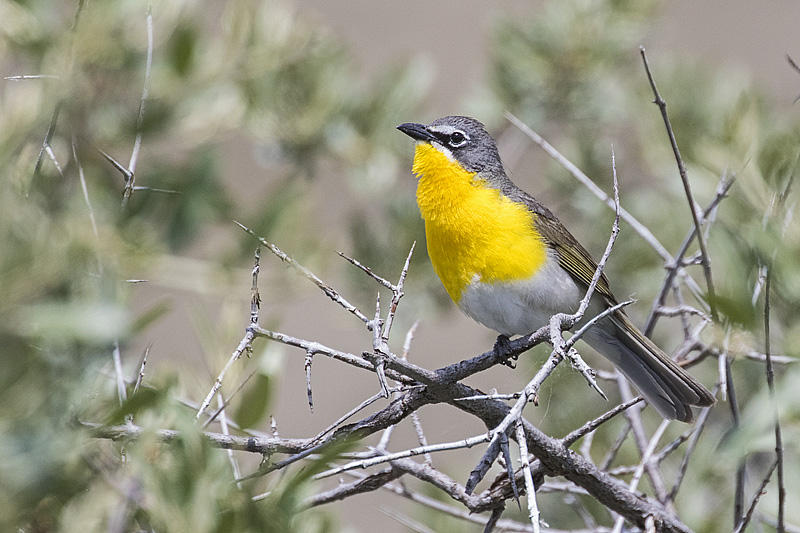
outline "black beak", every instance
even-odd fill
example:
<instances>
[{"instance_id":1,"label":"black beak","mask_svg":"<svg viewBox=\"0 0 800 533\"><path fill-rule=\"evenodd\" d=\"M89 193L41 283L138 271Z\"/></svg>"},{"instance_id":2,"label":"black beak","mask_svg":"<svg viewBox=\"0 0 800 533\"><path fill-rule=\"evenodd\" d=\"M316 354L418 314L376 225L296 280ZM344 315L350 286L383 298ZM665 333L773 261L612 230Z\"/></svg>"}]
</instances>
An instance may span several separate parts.
<instances>
[{"instance_id":1,"label":"black beak","mask_svg":"<svg viewBox=\"0 0 800 533\"><path fill-rule=\"evenodd\" d=\"M428 131L425 125L416 123L405 123L397 126L397 129L414 139L420 141L429 142L436 139L434 135Z\"/></svg>"}]
</instances>

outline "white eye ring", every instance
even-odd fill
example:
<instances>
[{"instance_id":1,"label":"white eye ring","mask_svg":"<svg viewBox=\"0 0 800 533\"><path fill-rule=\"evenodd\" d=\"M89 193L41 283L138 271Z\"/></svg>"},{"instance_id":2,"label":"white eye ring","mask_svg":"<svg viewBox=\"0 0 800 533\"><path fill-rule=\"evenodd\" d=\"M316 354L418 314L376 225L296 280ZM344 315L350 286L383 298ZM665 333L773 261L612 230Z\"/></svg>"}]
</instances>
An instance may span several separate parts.
<instances>
[{"instance_id":1,"label":"white eye ring","mask_svg":"<svg viewBox=\"0 0 800 533\"><path fill-rule=\"evenodd\" d=\"M462 146L467 143L468 137L462 131L456 130L449 135L448 143L450 147L457 148Z\"/></svg>"}]
</instances>

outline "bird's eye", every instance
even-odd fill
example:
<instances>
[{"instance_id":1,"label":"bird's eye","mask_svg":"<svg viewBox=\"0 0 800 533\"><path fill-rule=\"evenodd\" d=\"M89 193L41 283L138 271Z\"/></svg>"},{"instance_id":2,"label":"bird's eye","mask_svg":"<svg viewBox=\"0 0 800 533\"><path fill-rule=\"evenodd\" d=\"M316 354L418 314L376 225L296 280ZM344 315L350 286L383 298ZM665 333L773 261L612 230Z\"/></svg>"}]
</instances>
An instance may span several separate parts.
<instances>
[{"instance_id":1,"label":"bird's eye","mask_svg":"<svg viewBox=\"0 0 800 533\"><path fill-rule=\"evenodd\" d=\"M456 148L461 146L466 143L466 137L462 132L456 131L449 135L449 142L450 146Z\"/></svg>"}]
</instances>

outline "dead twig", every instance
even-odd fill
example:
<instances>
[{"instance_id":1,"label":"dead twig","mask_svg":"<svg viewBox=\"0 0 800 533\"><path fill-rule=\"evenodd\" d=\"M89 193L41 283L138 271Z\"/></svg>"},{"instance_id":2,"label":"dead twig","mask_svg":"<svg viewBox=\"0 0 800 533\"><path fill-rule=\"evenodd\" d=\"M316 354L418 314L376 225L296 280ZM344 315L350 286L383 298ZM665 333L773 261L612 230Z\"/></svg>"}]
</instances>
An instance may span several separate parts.
<instances>
[{"instance_id":1,"label":"dead twig","mask_svg":"<svg viewBox=\"0 0 800 533\"><path fill-rule=\"evenodd\" d=\"M784 455L782 434L778 404L775 396L774 371L771 358L770 335L770 294L772 271L767 269L764 293L764 336L766 363L766 378L773 410L774 424L776 464L777 468L778 498L777 533L785 533L785 505L786 493L784 479ZM752 515L752 510L747 512Z\"/></svg>"},{"instance_id":2,"label":"dead twig","mask_svg":"<svg viewBox=\"0 0 800 533\"><path fill-rule=\"evenodd\" d=\"M668 115L666 102L660 95L650 69L644 46L640 46L640 51L647 77L654 95L654 103L659 107L676 161L694 224L696 237L703 260L703 267L708 293L708 301L713 319L717 322L716 299L711 270L711 263L701 225L697 206L693 196L687 174Z\"/></svg>"}]
</instances>

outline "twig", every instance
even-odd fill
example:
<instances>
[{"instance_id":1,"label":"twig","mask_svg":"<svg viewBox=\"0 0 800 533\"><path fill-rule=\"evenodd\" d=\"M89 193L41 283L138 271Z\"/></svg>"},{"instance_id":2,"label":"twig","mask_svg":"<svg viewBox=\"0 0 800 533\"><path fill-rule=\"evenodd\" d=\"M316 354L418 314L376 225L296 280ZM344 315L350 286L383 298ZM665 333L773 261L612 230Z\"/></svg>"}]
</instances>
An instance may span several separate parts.
<instances>
[{"instance_id":1,"label":"twig","mask_svg":"<svg viewBox=\"0 0 800 533\"><path fill-rule=\"evenodd\" d=\"M241 382L235 390L219 405L217 410L204 422L201 428L204 429L220 416L231 401L244 387L255 374L257 372L254 370L243 380ZM226 426L231 422L226 421ZM219 394L218 398L222 396Z\"/></svg>"},{"instance_id":2,"label":"twig","mask_svg":"<svg viewBox=\"0 0 800 533\"><path fill-rule=\"evenodd\" d=\"M619 434L604 458L604 459L599 465L599 469L602 471L606 471L613 462L617 454L618 453L631 430L631 425L629 419L626 424Z\"/></svg>"},{"instance_id":3,"label":"twig","mask_svg":"<svg viewBox=\"0 0 800 533\"><path fill-rule=\"evenodd\" d=\"M457 518L481 525L488 526L491 519L476 515L469 511L449 505L445 504L440 501L416 492L412 492L397 484L392 483L388 483L381 488L388 491L435 510L436 510ZM531 526L507 519L502 519L494 523L495 527L501 531L528 532L532 532ZM364 475L356 472L348 472L349 475L360 476ZM495 511L493 508L492 512L494 516Z\"/></svg>"},{"instance_id":4,"label":"twig","mask_svg":"<svg viewBox=\"0 0 800 533\"><path fill-rule=\"evenodd\" d=\"M374 273L372 269L364 265L357 260L348 256L342 252L338 250L337 254L364 272L379 284L386 288L390 290L394 290L395 286L389 281L381 277Z\"/></svg>"},{"instance_id":5,"label":"twig","mask_svg":"<svg viewBox=\"0 0 800 533\"><path fill-rule=\"evenodd\" d=\"M122 205L125 206L133 192L135 183L135 174L142 141L142 127L145 109L145 104L149 94L151 76L154 38L153 37L153 28L152 7L148 6L146 21L147 29L147 38L148 42L146 58L144 83L138 113L136 127L137 131L131 155L127 169L128 174L123 192L123 196Z\"/></svg>"},{"instance_id":6,"label":"twig","mask_svg":"<svg viewBox=\"0 0 800 533\"><path fill-rule=\"evenodd\" d=\"M800 67L789 54L786 54L786 57L787 61L792 68L799 73L800 73ZM797 103L800 99L800 95L799 95L793 100L793 104Z\"/></svg>"},{"instance_id":7,"label":"twig","mask_svg":"<svg viewBox=\"0 0 800 533\"><path fill-rule=\"evenodd\" d=\"M77 168L83 194L84 200L87 206L93 232L96 239L99 237L94 211L89 196L84 171L77 154L76 141L74 133L72 134L72 149Z\"/></svg>"},{"instance_id":8,"label":"twig","mask_svg":"<svg viewBox=\"0 0 800 533\"><path fill-rule=\"evenodd\" d=\"M766 487L770 480L773 473L779 464L777 458L772 464L766 475L764 477L750 504L746 513L741 521L737 525L733 533L742 533L751 519L756 506L761 497L765 492ZM780 531L781 525L780 520L776 524L776 528Z\"/></svg>"},{"instance_id":9,"label":"twig","mask_svg":"<svg viewBox=\"0 0 800 533\"><path fill-rule=\"evenodd\" d=\"M772 355L771 358L773 364L793 364L798 362L797 358L791 356L779 355ZM766 355L755 351L749 351L743 354L745 358L755 361L764 362L766 361Z\"/></svg>"},{"instance_id":10,"label":"twig","mask_svg":"<svg viewBox=\"0 0 800 533\"><path fill-rule=\"evenodd\" d=\"M679 305L677 306L661 306L655 309L656 314L666 317L676 317L688 315L692 315L697 316L705 320L711 320L704 312L689 305Z\"/></svg>"},{"instance_id":11,"label":"twig","mask_svg":"<svg viewBox=\"0 0 800 533\"><path fill-rule=\"evenodd\" d=\"M645 324L644 332L646 336L651 334L655 326L658 316L655 311L663 305L667 294L674 281L676 275L679 269L679 266L688 250L696 234L696 228L692 227L682 243L677 253L673 262L667 264L668 271L657 297L654 301L650 314ZM720 180L714 197L702 214L703 223L710 219L716 211L720 202L726 197L728 192L735 181L735 176L730 177L725 173Z\"/></svg>"},{"instance_id":12,"label":"twig","mask_svg":"<svg viewBox=\"0 0 800 533\"><path fill-rule=\"evenodd\" d=\"M497 506L492 512L484 527L483 533L492 533L498 522L504 510L504 506Z\"/></svg>"},{"instance_id":13,"label":"twig","mask_svg":"<svg viewBox=\"0 0 800 533\"><path fill-rule=\"evenodd\" d=\"M60 100L56 105L51 116L51 119L44 139L38 155L36 161L33 174L34 178L39 174L44 156L55 132L56 127L62 103Z\"/></svg>"},{"instance_id":14,"label":"twig","mask_svg":"<svg viewBox=\"0 0 800 533\"><path fill-rule=\"evenodd\" d=\"M638 396L628 401L622 403L595 419L588 422L579 428L574 430L561 439L563 444L568 447L582 437L595 431L598 427L614 417L618 414L643 401L642 396Z\"/></svg>"},{"instance_id":15,"label":"twig","mask_svg":"<svg viewBox=\"0 0 800 533\"><path fill-rule=\"evenodd\" d=\"M208 407L214 396L220 390L225 375L229 369L241 356L245 351L250 349L252 342L257 335L255 329L258 325L260 305L260 296L258 290L258 276L260 269L260 248L256 248L254 256L254 265L252 271L251 298L251 304L249 324L243 337L238 345L231 355L220 373L217 377L210 391L206 396L196 414L196 418L199 419Z\"/></svg>"},{"instance_id":16,"label":"twig","mask_svg":"<svg viewBox=\"0 0 800 533\"><path fill-rule=\"evenodd\" d=\"M644 46L640 46L640 52L649 82L654 95L654 103L659 107L676 161L695 227L695 233L703 260L703 267L708 293L708 301L713 319L717 322L716 299L711 270L710 257L708 253L697 209L688 179L687 174L666 109L667 105L659 93L648 63Z\"/></svg>"},{"instance_id":17,"label":"twig","mask_svg":"<svg viewBox=\"0 0 800 533\"><path fill-rule=\"evenodd\" d=\"M394 480L403 475L403 471L389 467L373 474L360 478L353 482L346 484L341 484L333 489L314 495L305 501L304 506L311 507L321 505L346 498L353 495L373 491Z\"/></svg>"},{"instance_id":18,"label":"twig","mask_svg":"<svg viewBox=\"0 0 800 533\"><path fill-rule=\"evenodd\" d=\"M393 294L383 327L382 338L384 343L388 342L391 329L399 301L404 295L404 284L408 271L413 253L416 245L416 241L414 241L408 254L397 283L392 289Z\"/></svg>"},{"instance_id":19,"label":"twig","mask_svg":"<svg viewBox=\"0 0 800 533\"><path fill-rule=\"evenodd\" d=\"M264 454L279 453L296 453L308 445L308 441L304 439L285 439L273 437L257 437L251 436L243 437L210 432L203 432L203 436L214 447ZM162 442L171 442L183 437L180 431L161 429L153 431L131 424L115 426L104 426L97 424L82 423L91 433L96 438L103 438L118 441L129 441L138 439L144 434L154 433Z\"/></svg>"},{"instance_id":20,"label":"twig","mask_svg":"<svg viewBox=\"0 0 800 533\"><path fill-rule=\"evenodd\" d=\"M112 353L112 357L116 378L118 398L120 405L127 400L127 396L125 380L122 367L120 349L118 341L115 341Z\"/></svg>"},{"instance_id":21,"label":"twig","mask_svg":"<svg viewBox=\"0 0 800 533\"><path fill-rule=\"evenodd\" d=\"M381 455L373 458L351 462L341 466L330 469L315 475L314 479L321 479L342 473L346 471L358 468L367 468L374 465L393 461L398 459L442 451L466 448L470 448L479 443L489 441L489 434L482 434L472 437L456 441L418 447L391 454Z\"/></svg>"},{"instance_id":22,"label":"twig","mask_svg":"<svg viewBox=\"0 0 800 533\"><path fill-rule=\"evenodd\" d=\"M142 358L141 362L139 366L139 370L134 386L132 394L136 394L143 380L144 376L145 368L149 354L152 344L148 344L145 349Z\"/></svg>"},{"instance_id":23,"label":"twig","mask_svg":"<svg viewBox=\"0 0 800 533\"><path fill-rule=\"evenodd\" d=\"M113 157L109 154L100 148L96 148L97 151L123 175L123 178L127 184L127 182L132 179L132 175L128 169Z\"/></svg>"},{"instance_id":24,"label":"twig","mask_svg":"<svg viewBox=\"0 0 800 533\"><path fill-rule=\"evenodd\" d=\"M522 466L526 489L526 498L528 510L528 516L533 528L533 533L539 533L540 529L540 515L536 499L536 492L533 479L530 468L527 445L524 429L521 421L517 420L516 427L516 431L517 441L519 445L521 466Z\"/></svg>"},{"instance_id":25,"label":"twig","mask_svg":"<svg viewBox=\"0 0 800 533\"><path fill-rule=\"evenodd\" d=\"M732 377L731 366L731 359L723 352L724 365L725 387L732 419L732 428L734 431L738 430L740 423L740 417L738 403ZM744 458L740 460L735 477L734 502L734 526L738 526L743 518L744 508L744 489L746 473L746 460Z\"/></svg>"},{"instance_id":26,"label":"twig","mask_svg":"<svg viewBox=\"0 0 800 533\"><path fill-rule=\"evenodd\" d=\"M310 350L317 354L321 354L346 363L356 367L370 371L376 371L374 364L363 358L354 354L334 349L320 343L299 338L279 332L268 330L259 326L252 326L250 329L255 337L264 337L281 343L299 348L306 352ZM391 378L406 384L412 383L416 376L413 379L394 371L386 371Z\"/></svg>"},{"instance_id":27,"label":"twig","mask_svg":"<svg viewBox=\"0 0 800 533\"><path fill-rule=\"evenodd\" d=\"M147 186L136 186L132 187L132 191L144 191L168 194L179 195L183 192L175 190L159 188Z\"/></svg>"},{"instance_id":28,"label":"twig","mask_svg":"<svg viewBox=\"0 0 800 533\"><path fill-rule=\"evenodd\" d=\"M384 396L381 391L368 398L343 415L333 423L321 431L314 437L311 440L313 443L318 441L337 427L342 423L355 414L373 403Z\"/></svg>"},{"instance_id":29,"label":"twig","mask_svg":"<svg viewBox=\"0 0 800 533\"><path fill-rule=\"evenodd\" d=\"M367 329L372 331L372 342L373 350L372 354L365 352L364 355L373 363L382 393L385 399L389 397L389 388L386 380L385 369L386 358L389 353L388 347L382 338L382 328L383 320L381 319L380 292L377 293L374 319L367 325Z\"/></svg>"},{"instance_id":30,"label":"twig","mask_svg":"<svg viewBox=\"0 0 800 533\"><path fill-rule=\"evenodd\" d=\"M694 428L692 429L686 451L682 459L678 474L671 490L668 495L668 501L674 501L677 495L679 488L688 469L689 461L697 444L711 412L711 406L702 409ZM659 459L665 457L668 452L666 450L659 455Z\"/></svg>"},{"instance_id":31,"label":"twig","mask_svg":"<svg viewBox=\"0 0 800 533\"><path fill-rule=\"evenodd\" d=\"M228 429L227 418L225 412L225 402L221 394L217 396L220 425L222 432L226 436L230 434ZM235 480L240 478L240 472L238 464L232 450L229 447L226 451L233 473L233 477Z\"/></svg>"},{"instance_id":32,"label":"twig","mask_svg":"<svg viewBox=\"0 0 800 533\"><path fill-rule=\"evenodd\" d=\"M37 75L21 75L7 76L2 79L12 81L16 81L38 79L60 79L60 76L56 75L39 74Z\"/></svg>"},{"instance_id":33,"label":"twig","mask_svg":"<svg viewBox=\"0 0 800 533\"><path fill-rule=\"evenodd\" d=\"M514 392L516 393L500 394L497 393L493 394L482 394L465 397L455 398L454 400L458 401L481 400L515 400L521 397L521 392Z\"/></svg>"},{"instance_id":34,"label":"twig","mask_svg":"<svg viewBox=\"0 0 800 533\"><path fill-rule=\"evenodd\" d=\"M379 510L405 527L414 533L435 533L434 531L423 524L395 510L384 507L380 507Z\"/></svg>"},{"instance_id":35,"label":"twig","mask_svg":"<svg viewBox=\"0 0 800 533\"><path fill-rule=\"evenodd\" d=\"M629 485L629 490L635 491L642 476L645 470L646 465L650 463L651 457L659 441L670 422L669 420L663 420L653 435L644 452L640 463L633 475L632 479ZM622 529L624 518L619 516L611 533L619 533Z\"/></svg>"},{"instance_id":36,"label":"twig","mask_svg":"<svg viewBox=\"0 0 800 533\"><path fill-rule=\"evenodd\" d=\"M567 340L565 346L570 347L576 343L591 327L604 318L629 305L637 301L634 299L628 299L613 306L609 307L589 320L574 333L574 335Z\"/></svg>"},{"instance_id":37,"label":"twig","mask_svg":"<svg viewBox=\"0 0 800 533\"><path fill-rule=\"evenodd\" d=\"M306 383L307 399L310 410L313 412L313 399L312 395L311 374L314 353L311 350L306 353L304 364L305 377Z\"/></svg>"},{"instance_id":38,"label":"twig","mask_svg":"<svg viewBox=\"0 0 800 533\"><path fill-rule=\"evenodd\" d=\"M625 416L629 422L634 437L634 441L641 456L643 458L647 448L647 439L641 415L641 410L638 406L625 411ZM659 471L650 461L642 463L645 469L656 494L657 499L662 503L666 502L667 494L664 483ZM633 396L629 384L619 371L617 373L617 381L621 397L626 401L630 400Z\"/></svg>"},{"instance_id":39,"label":"twig","mask_svg":"<svg viewBox=\"0 0 800 533\"><path fill-rule=\"evenodd\" d=\"M775 393L774 373L771 356L770 337L770 294L772 271L770 267L766 274L764 293L765 293L764 312L764 324L766 367L766 378L773 410L778 489L778 500L777 533L785 533L785 502L786 494L784 480L784 454L779 409Z\"/></svg>"},{"instance_id":40,"label":"twig","mask_svg":"<svg viewBox=\"0 0 800 533\"><path fill-rule=\"evenodd\" d=\"M63 168L59 162L53 150L51 145L48 144L45 148L45 152L50 160L51 160L57 171L62 178L66 177L65 176Z\"/></svg>"},{"instance_id":41,"label":"twig","mask_svg":"<svg viewBox=\"0 0 800 533\"><path fill-rule=\"evenodd\" d=\"M419 324L418 319L409 329L406 334L403 345L402 359L407 360L409 355L412 341ZM425 436L418 413L414 411L411 416L413 426L417 435L418 441L421 446L427 446L428 442ZM432 456L427 452L424 456L425 462L432 467Z\"/></svg>"},{"instance_id":42,"label":"twig","mask_svg":"<svg viewBox=\"0 0 800 533\"><path fill-rule=\"evenodd\" d=\"M267 248L283 262L294 268L318 287L332 300L354 315L366 325L370 320L361 311L348 301L311 271L288 255L275 245L254 233L251 229L234 220L234 222L243 230L258 240L261 244Z\"/></svg>"}]
</instances>

